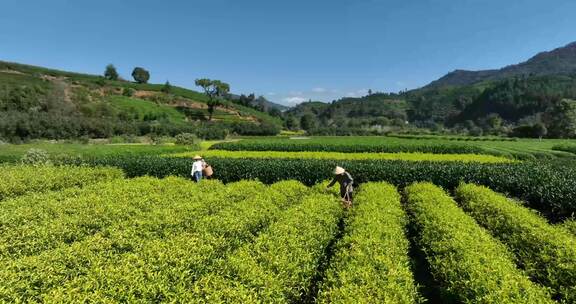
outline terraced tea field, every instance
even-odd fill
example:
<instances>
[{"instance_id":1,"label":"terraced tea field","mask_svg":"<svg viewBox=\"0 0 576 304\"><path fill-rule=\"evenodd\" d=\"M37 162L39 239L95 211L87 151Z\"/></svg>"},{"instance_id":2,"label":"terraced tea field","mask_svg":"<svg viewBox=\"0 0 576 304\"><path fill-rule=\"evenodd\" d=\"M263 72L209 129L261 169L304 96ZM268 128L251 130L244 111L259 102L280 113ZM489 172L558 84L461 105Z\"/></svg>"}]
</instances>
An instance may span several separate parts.
<instances>
[{"instance_id":1,"label":"terraced tea field","mask_svg":"<svg viewBox=\"0 0 576 304\"><path fill-rule=\"evenodd\" d=\"M28 166L6 166L2 167L0 214L0 302L89 303L159 303L423 303L465 302L470 303L573 303L576 299L576 238L567 228L571 223L554 225L519 201L513 200L486 187L463 183L457 186L452 197L449 192L429 182L412 183L405 187L397 187L385 182L367 182L359 185L353 209L343 209L335 191L326 189L325 181L309 187L297 181L280 181L267 185L257 181L246 180L225 184L216 180L206 180L198 184L176 177L157 178L149 177L126 178L116 169L76 167ZM43 184L23 181L44 180Z\"/></svg>"}]
</instances>

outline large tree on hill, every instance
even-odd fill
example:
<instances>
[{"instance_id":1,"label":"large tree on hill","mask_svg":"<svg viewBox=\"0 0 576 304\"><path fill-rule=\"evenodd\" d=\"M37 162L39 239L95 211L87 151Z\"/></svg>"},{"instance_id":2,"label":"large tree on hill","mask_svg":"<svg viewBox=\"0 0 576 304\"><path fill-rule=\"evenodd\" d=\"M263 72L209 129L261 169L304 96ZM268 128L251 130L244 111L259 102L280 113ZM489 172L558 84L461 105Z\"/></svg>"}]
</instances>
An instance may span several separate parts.
<instances>
[{"instance_id":1,"label":"large tree on hill","mask_svg":"<svg viewBox=\"0 0 576 304\"><path fill-rule=\"evenodd\" d=\"M107 79L112 80L118 80L119 76L115 67L113 64L108 64L110 65L107 65L104 73L104 77Z\"/></svg>"},{"instance_id":2,"label":"large tree on hill","mask_svg":"<svg viewBox=\"0 0 576 304\"><path fill-rule=\"evenodd\" d=\"M230 89L230 85L219 80L213 80L204 78L202 79L196 79L195 84L200 87L202 87L205 93L209 97L208 104L209 120L213 120L212 119L213 114L216 107L222 104L221 98L225 96L229 93Z\"/></svg>"},{"instance_id":3,"label":"large tree on hill","mask_svg":"<svg viewBox=\"0 0 576 304\"><path fill-rule=\"evenodd\" d=\"M147 83L150 77L150 75L148 71L143 68L139 67L135 67L132 73L132 76L136 82L141 83Z\"/></svg>"}]
</instances>

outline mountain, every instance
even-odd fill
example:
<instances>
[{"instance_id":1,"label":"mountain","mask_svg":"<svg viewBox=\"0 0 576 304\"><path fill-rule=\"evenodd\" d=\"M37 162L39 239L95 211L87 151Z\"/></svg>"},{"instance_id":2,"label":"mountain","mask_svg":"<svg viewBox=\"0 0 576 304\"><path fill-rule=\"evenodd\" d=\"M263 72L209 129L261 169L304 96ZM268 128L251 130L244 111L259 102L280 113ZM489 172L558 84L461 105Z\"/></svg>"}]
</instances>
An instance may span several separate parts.
<instances>
[{"instance_id":1,"label":"mountain","mask_svg":"<svg viewBox=\"0 0 576 304\"><path fill-rule=\"evenodd\" d=\"M313 127L312 131L323 135L346 134L363 134L367 131L392 132L413 128L440 130L448 128L457 133L483 134L523 136L514 131L518 128L527 132L524 136L534 136L545 127L553 137L576 137L576 133L565 128L574 125L576 131L576 121L560 121L553 117L576 118L576 96L576 42L563 47L547 52L540 53L525 62L495 70L473 71L456 70L422 88L393 94L377 93L358 98L343 98L330 104L313 102L301 104L285 113L292 119L290 125L293 126L306 115L306 125Z\"/></svg>"},{"instance_id":2,"label":"mountain","mask_svg":"<svg viewBox=\"0 0 576 304\"><path fill-rule=\"evenodd\" d=\"M101 76L62 71L35 66L0 61L0 140L17 141L24 139L45 138L51 139L84 138L97 138L117 136L165 135L174 136L180 133L195 133L201 137L220 137L227 132L248 135L274 134L278 132L282 123L281 119L264 112L226 100L214 109L213 115L209 114L208 98L205 94L181 87L158 84L143 84L122 80L108 80Z\"/></svg>"},{"instance_id":3,"label":"mountain","mask_svg":"<svg viewBox=\"0 0 576 304\"><path fill-rule=\"evenodd\" d=\"M576 74L576 41L565 46L546 52L542 52L522 63L512 65L496 70L469 71L463 70L458 70L451 72L437 80L436 79L424 88L437 87L470 85L484 81L493 80L497 80L525 75L536 76L561 75L572 75Z\"/></svg>"},{"instance_id":4,"label":"mountain","mask_svg":"<svg viewBox=\"0 0 576 304\"><path fill-rule=\"evenodd\" d=\"M273 108L282 112L290 108L289 107L279 104L270 101L263 96L255 97L253 93L247 96L243 94L242 95L234 94L229 94L228 98L233 101L242 103L243 102L248 103L245 105L254 108L260 108L264 111L269 111ZM253 99L246 99L250 96L254 96Z\"/></svg>"}]
</instances>

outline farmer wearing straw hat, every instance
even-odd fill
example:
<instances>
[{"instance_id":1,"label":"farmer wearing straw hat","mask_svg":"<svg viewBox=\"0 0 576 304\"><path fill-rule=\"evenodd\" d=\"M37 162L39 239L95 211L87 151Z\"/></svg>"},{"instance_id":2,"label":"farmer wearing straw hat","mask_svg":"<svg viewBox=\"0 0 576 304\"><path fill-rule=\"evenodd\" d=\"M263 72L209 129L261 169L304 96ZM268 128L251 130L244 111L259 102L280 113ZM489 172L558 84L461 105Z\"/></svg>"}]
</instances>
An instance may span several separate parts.
<instances>
[{"instance_id":1,"label":"farmer wearing straw hat","mask_svg":"<svg viewBox=\"0 0 576 304\"><path fill-rule=\"evenodd\" d=\"M340 193L343 203L345 207L351 207L352 203L353 185L353 179L351 175L347 172L346 172L344 168L337 166L334 171L335 176L331 183L328 186L328 188L332 187L337 181L340 185Z\"/></svg>"},{"instance_id":2,"label":"farmer wearing straw hat","mask_svg":"<svg viewBox=\"0 0 576 304\"><path fill-rule=\"evenodd\" d=\"M193 158L194 161L192 167L191 174L195 182L200 182L202 178L202 172L205 168L206 164L203 159L200 155L195 155Z\"/></svg>"}]
</instances>

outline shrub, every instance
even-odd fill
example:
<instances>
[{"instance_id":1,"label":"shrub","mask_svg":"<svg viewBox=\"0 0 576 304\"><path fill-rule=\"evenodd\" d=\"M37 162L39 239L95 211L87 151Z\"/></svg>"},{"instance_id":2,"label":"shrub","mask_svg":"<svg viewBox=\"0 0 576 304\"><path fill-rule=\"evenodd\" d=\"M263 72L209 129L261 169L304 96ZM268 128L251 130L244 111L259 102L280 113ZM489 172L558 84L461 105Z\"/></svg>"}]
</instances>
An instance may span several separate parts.
<instances>
[{"instance_id":1,"label":"shrub","mask_svg":"<svg viewBox=\"0 0 576 304\"><path fill-rule=\"evenodd\" d=\"M21 160L23 164L32 165L45 165L50 163L50 157L47 151L41 149L31 148L25 154L22 158Z\"/></svg>"},{"instance_id":2,"label":"shrub","mask_svg":"<svg viewBox=\"0 0 576 304\"><path fill-rule=\"evenodd\" d=\"M123 89L122 94L122 95L127 97L131 97L135 94L136 90L132 88L128 87L127 87Z\"/></svg>"},{"instance_id":3,"label":"shrub","mask_svg":"<svg viewBox=\"0 0 576 304\"><path fill-rule=\"evenodd\" d=\"M155 133L151 133L153 134L150 134L150 139L153 145L160 145L172 142L174 140L172 137L168 136L160 135Z\"/></svg>"},{"instance_id":4,"label":"shrub","mask_svg":"<svg viewBox=\"0 0 576 304\"><path fill-rule=\"evenodd\" d=\"M175 136L175 143L178 145L182 145L197 146L199 145L199 141L195 134L189 133L181 133Z\"/></svg>"},{"instance_id":5,"label":"shrub","mask_svg":"<svg viewBox=\"0 0 576 304\"><path fill-rule=\"evenodd\" d=\"M209 124L211 125L205 125L196 130L196 135L200 138L204 139L205 140L219 140L224 139L226 138L228 134L228 130L224 127L219 125L213 124Z\"/></svg>"},{"instance_id":6,"label":"shrub","mask_svg":"<svg viewBox=\"0 0 576 304\"><path fill-rule=\"evenodd\" d=\"M568 302L576 301L576 238L565 230L548 224L543 218L517 203L487 188L470 184L462 184L457 188L456 193L464 209L470 213L478 222L511 248L516 257L519 264L526 272L538 282L553 289L557 296Z\"/></svg>"},{"instance_id":7,"label":"shrub","mask_svg":"<svg viewBox=\"0 0 576 304\"><path fill-rule=\"evenodd\" d=\"M419 183L410 186L405 189L407 200L407 207L414 220L414 224L417 232L416 243L423 248L433 276L441 285L449 300L451 298L464 303L555 303L549 299L545 290L531 282L514 264L512 255L505 246L493 238L470 217L464 213L448 195L440 188L429 183Z\"/></svg>"},{"instance_id":8,"label":"shrub","mask_svg":"<svg viewBox=\"0 0 576 304\"><path fill-rule=\"evenodd\" d=\"M401 206L400 196L394 187L385 183L369 183L363 185L355 200L355 206L345 222L345 231L344 236L338 243L320 291L318 303L419 303L421 299L418 294L410 267L410 260L408 256L409 243L405 233L407 218Z\"/></svg>"},{"instance_id":9,"label":"shrub","mask_svg":"<svg viewBox=\"0 0 576 304\"><path fill-rule=\"evenodd\" d=\"M115 136L109 139L110 144L111 143L114 144L125 143L125 138L121 136Z\"/></svg>"}]
</instances>

